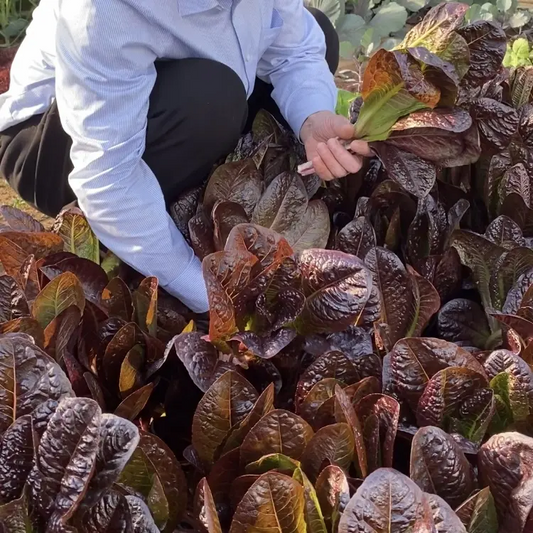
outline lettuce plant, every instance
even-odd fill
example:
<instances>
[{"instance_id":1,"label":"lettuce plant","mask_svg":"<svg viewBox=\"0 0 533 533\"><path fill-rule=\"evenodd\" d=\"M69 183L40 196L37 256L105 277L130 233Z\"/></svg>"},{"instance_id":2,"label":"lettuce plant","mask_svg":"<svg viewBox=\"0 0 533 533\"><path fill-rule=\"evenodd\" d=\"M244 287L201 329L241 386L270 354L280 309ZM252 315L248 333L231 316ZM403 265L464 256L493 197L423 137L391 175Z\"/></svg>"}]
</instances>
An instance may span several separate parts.
<instances>
[{"instance_id":1,"label":"lettuce plant","mask_svg":"<svg viewBox=\"0 0 533 533\"><path fill-rule=\"evenodd\" d=\"M533 525L530 492L533 455L533 229L531 209L533 79L529 67L503 68L506 40L501 30L486 20L465 24L466 6L448 2L429 11L394 50L376 52L363 75L361 97L354 96L350 111L356 129L369 139L375 154L358 174L325 184L312 174L302 177L296 171L305 158L301 144L266 112L260 113L233 153L215 169L202 187L182 195L169 211L201 259L210 302L209 317L195 315L159 288L157 280L138 275L101 247L80 210L64 211L49 230L20 210L1 206L0 254L0 532L172 532L183 529L211 533L251 531L345 533L356 531L394 532L527 533Z\"/></svg>"}]
</instances>

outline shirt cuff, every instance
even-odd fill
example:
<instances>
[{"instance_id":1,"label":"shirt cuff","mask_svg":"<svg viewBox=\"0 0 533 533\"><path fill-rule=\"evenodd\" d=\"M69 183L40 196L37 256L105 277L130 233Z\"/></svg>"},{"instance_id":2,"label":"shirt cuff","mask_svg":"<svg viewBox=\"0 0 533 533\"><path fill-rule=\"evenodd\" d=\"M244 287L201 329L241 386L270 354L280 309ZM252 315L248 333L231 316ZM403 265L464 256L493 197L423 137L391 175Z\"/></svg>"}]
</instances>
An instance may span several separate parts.
<instances>
[{"instance_id":1,"label":"shirt cuff","mask_svg":"<svg viewBox=\"0 0 533 533\"><path fill-rule=\"evenodd\" d=\"M337 88L330 95L308 89L304 88L295 91L291 96L290 100L287 106L287 121L296 136L300 138L301 128L308 117L317 112L324 111L335 112L337 93Z\"/></svg>"},{"instance_id":2,"label":"shirt cuff","mask_svg":"<svg viewBox=\"0 0 533 533\"><path fill-rule=\"evenodd\" d=\"M194 256L194 258L180 275L167 285L162 286L168 293L177 298L191 309L194 313L204 313L209 310L209 306L206 287L202 271L202 266L198 257Z\"/></svg>"}]
</instances>

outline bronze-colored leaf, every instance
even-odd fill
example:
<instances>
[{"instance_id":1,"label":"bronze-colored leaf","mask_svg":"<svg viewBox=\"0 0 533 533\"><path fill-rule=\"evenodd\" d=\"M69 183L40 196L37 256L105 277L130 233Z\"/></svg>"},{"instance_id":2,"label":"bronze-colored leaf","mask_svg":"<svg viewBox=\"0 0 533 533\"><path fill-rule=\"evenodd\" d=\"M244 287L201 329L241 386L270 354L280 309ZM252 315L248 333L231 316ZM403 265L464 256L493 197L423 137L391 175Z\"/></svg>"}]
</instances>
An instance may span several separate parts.
<instances>
[{"instance_id":1,"label":"bronze-colored leaf","mask_svg":"<svg viewBox=\"0 0 533 533\"><path fill-rule=\"evenodd\" d=\"M132 297L135 309L137 323L141 329L150 335L155 337L157 332L157 314L158 292L158 280L154 277L150 277L143 280L135 292Z\"/></svg>"},{"instance_id":2,"label":"bronze-colored leaf","mask_svg":"<svg viewBox=\"0 0 533 533\"><path fill-rule=\"evenodd\" d=\"M338 466L330 465L325 468L318 477L316 484L316 491L318 499L328 530L333 532L337 530L339 520L344 510L350 499L350 491L347 479L345 473Z\"/></svg>"},{"instance_id":3,"label":"bronze-colored leaf","mask_svg":"<svg viewBox=\"0 0 533 533\"><path fill-rule=\"evenodd\" d=\"M65 249L75 254L80 257L87 259L99 264L100 263L99 244L97 237L92 231L87 220L81 211L76 208L62 212L59 216L54 229L65 243Z\"/></svg>"},{"instance_id":4,"label":"bronze-colored leaf","mask_svg":"<svg viewBox=\"0 0 533 533\"><path fill-rule=\"evenodd\" d=\"M240 424L231 430L225 443L223 452L225 453L241 445L252 428L266 415L274 409L274 398L275 392L273 383L270 383L261 394L251 410Z\"/></svg>"},{"instance_id":5,"label":"bronze-colored leaf","mask_svg":"<svg viewBox=\"0 0 533 533\"><path fill-rule=\"evenodd\" d=\"M136 419L147 404L151 396L154 389L154 383L148 383L125 398L120 404L115 411L115 415L133 421Z\"/></svg>"},{"instance_id":6,"label":"bronze-colored leaf","mask_svg":"<svg viewBox=\"0 0 533 533\"><path fill-rule=\"evenodd\" d=\"M269 472L260 477L247 492L237 507L229 533L245 533L249 531L269 530L273 533L306 533L306 527L304 516L304 489L297 481L283 474L273 472Z\"/></svg>"},{"instance_id":7,"label":"bronze-colored leaf","mask_svg":"<svg viewBox=\"0 0 533 533\"><path fill-rule=\"evenodd\" d=\"M33 316L44 329L61 313L69 307L73 305L79 308L82 313L85 307L85 297L82 286L74 274L68 272L58 276L48 283L36 298L32 310Z\"/></svg>"},{"instance_id":8,"label":"bronze-colored leaf","mask_svg":"<svg viewBox=\"0 0 533 533\"><path fill-rule=\"evenodd\" d=\"M212 464L218 455L220 446L224 443L231 429L244 420L253 407L258 398L257 392L247 380L235 372L225 372L210 388L199 403L193 419L192 432L192 443L200 459L207 464Z\"/></svg>"},{"instance_id":9,"label":"bronze-colored leaf","mask_svg":"<svg viewBox=\"0 0 533 533\"><path fill-rule=\"evenodd\" d=\"M127 322L131 321L133 317L133 305L131 292L123 280L117 277L112 279L108 284L102 293L102 304L107 310L109 317L117 317Z\"/></svg>"},{"instance_id":10,"label":"bronze-colored leaf","mask_svg":"<svg viewBox=\"0 0 533 533\"><path fill-rule=\"evenodd\" d=\"M229 163L219 166L211 176L206 189L204 197L204 206L210 211L218 201L229 201L234 202L242 206L248 215L251 216L254 209L261 196L262 190L262 182L261 175L257 169L252 159L245 159L247 160Z\"/></svg>"},{"instance_id":11,"label":"bronze-colored leaf","mask_svg":"<svg viewBox=\"0 0 533 533\"><path fill-rule=\"evenodd\" d=\"M345 471L348 471L354 456L355 445L353 432L349 425L345 423L337 423L325 427L319 430L313 437L307 446L302 458L303 469L312 481L316 479L325 465L329 464L337 465Z\"/></svg>"},{"instance_id":12,"label":"bronze-colored leaf","mask_svg":"<svg viewBox=\"0 0 533 533\"><path fill-rule=\"evenodd\" d=\"M368 532L384 533L433 532L433 526L432 511L427 498L417 485L406 476L392 469L382 468L370 474L359 488L348 504L340 520L339 527L339 533Z\"/></svg>"},{"instance_id":13,"label":"bronze-colored leaf","mask_svg":"<svg viewBox=\"0 0 533 533\"><path fill-rule=\"evenodd\" d=\"M118 483L132 489L146 500L151 509L156 508L159 512L161 504L167 505L159 500L166 500L168 507L168 516L162 529L166 533L172 533L185 511L187 504L187 486L185 477L180 465L173 453L162 440L150 433L141 432L139 444L121 474ZM154 498L158 494L161 498ZM154 481L156 486L154 490Z\"/></svg>"},{"instance_id":14,"label":"bronze-colored leaf","mask_svg":"<svg viewBox=\"0 0 533 533\"><path fill-rule=\"evenodd\" d=\"M194 514L201 528L201 533L223 533L220 524L214 499L206 479L204 477L198 485L196 491L194 499Z\"/></svg>"},{"instance_id":15,"label":"bronze-colored leaf","mask_svg":"<svg viewBox=\"0 0 533 533\"><path fill-rule=\"evenodd\" d=\"M313 435L313 431L307 422L297 415L284 410L278 409L269 412L251 429L241 446L241 461L245 465L258 460L263 456L276 453L282 454L296 460L300 459L308 443Z\"/></svg>"}]
</instances>

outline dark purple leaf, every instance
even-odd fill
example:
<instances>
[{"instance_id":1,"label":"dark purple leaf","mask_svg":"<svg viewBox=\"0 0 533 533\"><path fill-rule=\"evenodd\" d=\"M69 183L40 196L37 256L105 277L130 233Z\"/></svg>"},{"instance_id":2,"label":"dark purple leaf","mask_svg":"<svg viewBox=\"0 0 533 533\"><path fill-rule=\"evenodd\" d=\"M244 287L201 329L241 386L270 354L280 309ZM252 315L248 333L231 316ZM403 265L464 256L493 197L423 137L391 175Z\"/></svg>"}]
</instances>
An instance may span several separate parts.
<instances>
[{"instance_id":1,"label":"dark purple leaf","mask_svg":"<svg viewBox=\"0 0 533 533\"><path fill-rule=\"evenodd\" d=\"M27 301L23 291L18 286L14 278L6 275L0 277L0 322L6 322L26 316L30 316L30 313Z\"/></svg>"},{"instance_id":2,"label":"dark purple leaf","mask_svg":"<svg viewBox=\"0 0 533 533\"><path fill-rule=\"evenodd\" d=\"M376 246L376 237L374 229L367 217L361 216L348 223L337 235L336 248L343 252L354 255L363 260L370 249Z\"/></svg>"},{"instance_id":3,"label":"dark purple leaf","mask_svg":"<svg viewBox=\"0 0 533 533\"><path fill-rule=\"evenodd\" d=\"M262 190L262 181L261 176L254 163L251 159L225 164L217 168L210 178L204 196L204 205L206 209L211 210L218 201L227 201L234 202L242 206L247 214L251 216L254 209L261 196Z\"/></svg>"},{"instance_id":4,"label":"dark purple leaf","mask_svg":"<svg viewBox=\"0 0 533 533\"><path fill-rule=\"evenodd\" d=\"M80 504L92 475L99 446L99 439L101 412L95 401L85 398L68 398L63 400L51 418L46 430L40 441L35 463L28 479L31 490L32 503L43 518L52 522L56 520L68 520L74 513Z\"/></svg>"},{"instance_id":5,"label":"dark purple leaf","mask_svg":"<svg viewBox=\"0 0 533 533\"><path fill-rule=\"evenodd\" d=\"M387 142L380 142L376 143L371 143L371 148L377 155L383 164L390 178L398 183L404 189L418 198L423 198L428 195L435 183L436 179L436 169L435 165L409 152L403 150Z\"/></svg>"},{"instance_id":6,"label":"dark purple leaf","mask_svg":"<svg viewBox=\"0 0 533 533\"><path fill-rule=\"evenodd\" d=\"M27 477L32 467L34 455L33 444L33 436L32 419L31 415L26 415L16 419L10 427L3 434L0 447L0 504L4 504L21 497L23 489L25 485Z\"/></svg>"},{"instance_id":7,"label":"dark purple leaf","mask_svg":"<svg viewBox=\"0 0 533 533\"><path fill-rule=\"evenodd\" d=\"M505 33L501 27L488 21L480 20L472 23L457 31L467 42L470 53L470 67L466 75L463 80L463 84L469 88L479 87L484 83L491 80L497 75L501 68L503 59L506 52L506 43L507 41Z\"/></svg>"},{"instance_id":8,"label":"dark purple leaf","mask_svg":"<svg viewBox=\"0 0 533 533\"><path fill-rule=\"evenodd\" d=\"M213 209L212 215L214 230L214 241L216 249L220 251L224 249L226 242L231 231L235 226L250 222L242 206L234 202L218 202Z\"/></svg>"},{"instance_id":9,"label":"dark purple leaf","mask_svg":"<svg viewBox=\"0 0 533 533\"><path fill-rule=\"evenodd\" d=\"M431 507L426 496L414 482L404 475L392 469L384 468L371 473L359 488L348 504L340 520L339 527L339 533L352 533L357 531L396 532L423 531L431 532L433 523Z\"/></svg>"},{"instance_id":10,"label":"dark purple leaf","mask_svg":"<svg viewBox=\"0 0 533 533\"><path fill-rule=\"evenodd\" d=\"M58 401L65 397L73 396L73 392L67 377L56 362L35 345L30 337L21 333L4 334L0 338L0 366L11 370L0 373L0 435L14 422L15 417L19 417L30 414L45 401Z\"/></svg>"},{"instance_id":11,"label":"dark purple leaf","mask_svg":"<svg viewBox=\"0 0 533 533\"><path fill-rule=\"evenodd\" d=\"M391 353L390 366L391 378L399 395L408 402L412 409L415 410L429 380L438 372L452 366L466 368L485 376L484 368L470 353L456 345L443 340L432 338L406 338L397 342Z\"/></svg>"},{"instance_id":12,"label":"dark purple leaf","mask_svg":"<svg viewBox=\"0 0 533 533\"><path fill-rule=\"evenodd\" d=\"M372 276L361 260L356 257L337 251L311 249L301 253L299 260L301 266L303 291L306 297L305 307L298 320L298 328L302 331L312 331L313 333L342 331L355 322L369 298L372 285Z\"/></svg>"},{"instance_id":13,"label":"dark purple leaf","mask_svg":"<svg viewBox=\"0 0 533 533\"><path fill-rule=\"evenodd\" d=\"M531 481L531 466L533 462L533 438L514 432L509 432L495 435L482 446L478 454L478 461L481 478L489 487L495 501L500 527L498 531L504 533L525 532L529 530L533 524L531 512L533 503Z\"/></svg>"},{"instance_id":14,"label":"dark purple leaf","mask_svg":"<svg viewBox=\"0 0 533 533\"><path fill-rule=\"evenodd\" d=\"M480 139L483 152L488 154L502 151L506 149L509 145L513 136L517 133L519 121L518 113L511 107L490 98L480 98L475 100L471 107L471 111L477 122L480 133Z\"/></svg>"},{"instance_id":15,"label":"dark purple leaf","mask_svg":"<svg viewBox=\"0 0 533 533\"><path fill-rule=\"evenodd\" d=\"M447 341L456 343L461 346L470 346L484 349L490 337L491 333L485 312L478 304L470 300L464 299L454 299L445 304L438 313L438 320L437 325L439 336Z\"/></svg>"},{"instance_id":16,"label":"dark purple leaf","mask_svg":"<svg viewBox=\"0 0 533 533\"><path fill-rule=\"evenodd\" d=\"M466 367L450 367L439 371L430 379L419 401L417 411L417 419L419 426L433 425L442 428L446 428L452 417L457 418L460 407L467 400L479 389L487 387L488 383L484 375Z\"/></svg>"},{"instance_id":17,"label":"dark purple leaf","mask_svg":"<svg viewBox=\"0 0 533 533\"><path fill-rule=\"evenodd\" d=\"M398 427L400 412L400 404L392 397L380 394L371 394L361 399L355 407L355 411L357 416L360 421L365 444L368 466L368 471L372 472L381 467L392 467L394 444Z\"/></svg>"},{"instance_id":18,"label":"dark purple leaf","mask_svg":"<svg viewBox=\"0 0 533 533\"><path fill-rule=\"evenodd\" d=\"M425 492L438 495L454 508L461 504L473 491L476 487L473 469L459 446L452 437L439 428L429 426L420 429L415 436L412 443L410 466L410 477Z\"/></svg>"}]
</instances>

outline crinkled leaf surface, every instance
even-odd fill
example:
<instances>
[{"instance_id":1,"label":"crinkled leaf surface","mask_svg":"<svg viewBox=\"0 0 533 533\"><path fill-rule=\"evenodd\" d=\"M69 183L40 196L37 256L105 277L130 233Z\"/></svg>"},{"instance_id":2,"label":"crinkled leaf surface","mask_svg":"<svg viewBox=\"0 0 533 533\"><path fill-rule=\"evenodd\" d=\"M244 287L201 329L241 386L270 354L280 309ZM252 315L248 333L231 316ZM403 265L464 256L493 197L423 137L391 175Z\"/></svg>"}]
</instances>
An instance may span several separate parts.
<instances>
[{"instance_id":1,"label":"crinkled leaf surface","mask_svg":"<svg viewBox=\"0 0 533 533\"><path fill-rule=\"evenodd\" d=\"M425 492L439 495L450 505L455 508L463 502L472 493L476 486L473 469L460 447L453 438L439 428L430 426L419 429L414 438L411 449L410 472L410 477Z\"/></svg>"},{"instance_id":2,"label":"crinkled leaf surface","mask_svg":"<svg viewBox=\"0 0 533 533\"><path fill-rule=\"evenodd\" d=\"M447 161L447 166L451 166L450 162L462 155L465 150L465 140L461 134L466 132L472 125L472 119L468 112L459 108L439 108L434 110L427 110L415 112L401 119L394 125L393 130L387 141L387 143L424 159L438 164Z\"/></svg>"},{"instance_id":3,"label":"crinkled leaf surface","mask_svg":"<svg viewBox=\"0 0 533 533\"><path fill-rule=\"evenodd\" d=\"M232 428L242 422L253 407L258 398L257 392L247 380L235 372L227 372L211 386L197 406L192 425L192 443L200 459L207 464L212 464L217 455L217 451L224 442Z\"/></svg>"},{"instance_id":4,"label":"crinkled leaf surface","mask_svg":"<svg viewBox=\"0 0 533 533\"><path fill-rule=\"evenodd\" d=\"M336 248L343 252L354 255L363 260L370 249L376 246L376 237L374 228L366 216L359 216L349 223L338 233L337 237Z\"/></svg>"},{"instance_id":5,"label":"crinkled leaf surface","mask_svg":"<svg viewBox=\"0 0 533 533\"><path fill-rule=\"evenodd\" d=\"M508 432L495 435L482 446L478 454L478 463L482 479L487 484L494 498L499 520L500 532L510 533L516 531L528 531L523 528L526 523L532 524L529 518L533 501L530 496L531 465L533 460L533 438L514 432Z\"/></svg>"},{"instance_id":6,"label":"crinkled leaf surface","mask_svg":"<svg viewBox=\"0 0 533 533\"><path fill-rule=\"evenodd\" d=\"M21 498L13 500L6 504L0 506L0 527L4 533L32 533L36 530L28 508L28 499L23 495Z\"/></svg>"},{"instance_id":7,"label":"crinkled leaf surface","mask_svg":"<svg viewBox=\"0 0 533 533\"><path fill-rule=\"evenodd\" d=\"M305 371L300 377L296 392L296 404L299 405L308 395L314 386L326 378L333 378L348 385L358 382L360 378L358 371L351 361L350 358L343 353L338 351L333 351L325 354L314 361Z\"/></svg>"},{"instance_id":8,"label":"crinkled leaf surface","mask_svg":"<svg viewBox=\"0 0 533 533\"><path fill-rule=\"evenodd\" d=\"M262 190L262 180L254 162L250 159L229 163L219 166L211 176L206 189L204 197L204 206L208 209L212 209L217 201L229 201L234 202L242 206L248 215L251 216L255 207L261 196Z\"/></svg>"},{"instance_id":9,"label":"crinkled leaf surface","mask_svg":"<svg viewBox=\"0 0 533 533\"><path fill-rule=\"evenodd\" d=\"M242 421L230 431L230 433L224 445L224 453L225 453L241 445L244 439L249 432L263 417L274 409L274 384L270 383L261 394L250 411Z\"/></svg>"},{"instance_id":10,"label":"crinkled leaf surface","mask_svg":"<svg viewBox=\"0 0 533 533\"><path fill-rule=\"evenodd\" d=\"M486 387L488 384L485 376L469 368L463 367L450 367L439 371L429 381L419 401L417 411L417 420L420 427L430 425L445 428L451 416L455 415L463 402L473 395L476 390Z\"/></svg>"},{"instance_id":11,"label":"crinkled leaf surface","mask_svg":"<svg viewBox=\"0 0 533 533\"><path fill-rule=\"evenodd\" d=\"M41 266L41 271L45 273L48 278L52 280L59 275L66 272L70 272L76 276L80 282L87 300L98 306L100 305L102 292L108 282L108 278L104 270L97 264L87 259L75 257L71 257L60 261L52 265Z\"/></svg>"},{"instance_id":12,"label":"crinkled leaf surface","mask_svg":"<svg viewBox=\"0 0 533 533\"><path fill-rule=\"evenodd\" d=\"M400 406L396 399L389 396L380 394L371 394L361 399L355 407L355 412L360 422L366 450L366 456L369 472L374 471L381 467L392 467L393 459L394 443L398 427L400 412Z\"/></svg>"},{"instance_id":13,"label":"crinkled leaf surface","mask_svg":"<svg viewBox=\"0 0 533 533\"><path fill-rule=\"evenodd\" d=\"M458 533L467 533L461 521L447 502L440 497L434 494L426 494L432 511L434 524L436 533L447 533L451 531Z\"/></svg>"},{"instance_id":14,"label":"crinkled leaf surface","mask_svg":"<svg viewBox=\"0 0 533 533\"><path fill-rule=\"evenodd\" d=\"M0 339L0 435L19 417L33 413L40 405L47 401L58 401L65 397L74 396L69 380L57 363L35 345L29 335L19 334L3 334Z\"/></svg>"},{"instance_id":15,"label":"crinkled leaf surface","mask_svg":"<svg viewBox=\"0 0 533 533\"><path fill-rule=\"evenodd\" d=\"M228 365L219 360L216 348L211 344L202 339L202 334L198 332L192 332L188 333L183 333L175 337L167 347L167 351L174 348L179 359L185 367L195 385L203 392L206 392L220 375L219 372L230 365Z\"/></svg>"},{"instance_id":16,"label":"crinkled leaf surface","mask_svg":"<svg viewBox=\"0 0 533 533\"><path fill-rule=\"evenodd\" d=\"M140 440L138 445L120 476L119 483L134 490L145 498L150 509L155 515L163 509L165 518L161 530L167 533L173 532L177 524L185 511L187 504L187 485L185 477L180 465L173 453L162 440L152 434L143 432L140 436Z\"/></svg>"},{"instance_id":17,"label":"crinkled leaf surface","mask_svg":"<svg viewBox=\"0 0 533 533\"><path fill-rule=\"evenodd\" d=\"M452 240L451 245L458 251L462 264L471 269L473 279L479 291L484 307L492 307L489 287L490 279L495 263L502 253L504 249L482 236L473 232L465 230L457 230L452 236Z\"/></svg>"},{"instance_id":18,"label":"crinkled leaf surface","mask_svg":"<svg viewBox=\"0 0 533 533\"><path fill-rule=\"evenodd\" d=\"M383 164L390 178L400 185L404 190L418 198L423 198L427 196L435 184L437 173L435 164L416 155L408 151L404 150L389 142L371 143L371 148L377 155Z\"/></svg>"},{"instance_id":19,"label":"crinkled leaf surface","mask_svg":"<svg viewBox=\"0 0 533 533\"><path fill-rule=\"evenodd\" d=\"M320 429L313 437L308 444L302 458L302 463L304 471L309 477L311 481L316 480L322 469L325 463L336 465L347 472L353 459L355 446L353 432L349 425L345 423L336 423Z\"/></svg>"},{"instance_id":20,"label":"crinkled leaf surface","mask_svg":"<svg viewBox=\"0 0 533 533\"><path fill-rule=\"evenodd\" d=\"M210 320L209 333L211 341L228 339L238 331L235 310L233 302L240 289L247 286L252 276L252 268L258 261L257 257L248 252L237 251L231 252L224 251L211 254L203 260L203 271L208 293L210 309Z\"/></svg>"},{"instance_id":21,"label":"crinkled leaf surface","mask_svg":"<svg viewBox=\"0 0 533 533\"><path fill-rule=\"evenodd\" d=\"M496 153L505 150L509 145L513 136L517 133L519 122L519 116L515 109L505 104L489 98L479 98L471 105L471 111L477 122L480 134L481 147L484 153Z\"/></svg>"},{"instance_id":22,"label":"crinkled leaf surface","mask_svg":"<svg viewBox=\"0 0 533 533\"><path fill-rule=\"evenodd\" d=\"M345 473L338 466L330 465L325 468L318 477L316 484L316 494L327 526L329 531L335 530L341 515L350 499L350 492L348 482Z\"/></svg>"},{"instance_id":23,"label":"crinkled leaf surface","mask_svg":"<svg viewBox=\"0 0 533 533\"><path fill-rule=\"evenodd\" d=\"M488 340L491 334L488 321L487 316L478 303L462 298L458 298L448 302L442 306L439 312L437 320L437 325L439 336L448 341L453 342L461 346L474 346L481 349L485 347Z\"/></svg>"},{"instance_id":24,"label":"crinkled leaf surface","mask_svg":"<svg viewBox=\"0 0 533 533\"><path fill-rule=\"evenodd\" d=\"M470 54L470 67L463 80L464 85L471 88L479 86L493 79L498 73L501 68L503 59L506 51L506 37L505 33L501 27L495 24L485 20L478 20L458 30L458 32L467 42Z\"/></svg>"},{"instance_id":25,"label":"crinkled leaf surface","mask_svg":"<svg viewBox=\"0 0 533 533\"><path fill-rule=\"evenodd\" d=\"M330 234L330 217L328 209L325 203L321 200L311 200L308 205L304 215L297 220L284 234L295 253L308 249L315 248L325 248Z\"/></svg>"},{"instance_id":26,"label":"crinkled leaf surface","mask_svg":"<svg viewBox=\"0 0 533 533\"><path fill-rule=\"evenodd\" d=\"M355 322L364 309L366 303L370 297L372 278L370 273L361 260L356 257L338 251L315 249L309 249L300 254L299 261L302 273L303 291L306 297L306 301L304 309L298 320L298 328L315 332L329 332L341 331Z\"/></svg>"},{"instance_id":27,"label":"crinkled leaf surface","mask_svg":"<svg viewBox=\"0 0 533 533\"><path fill-rule=\"evenodd\" d=\"M261 226L269 228L285 236L296 223L304 217L308 203L308 199L307 192L302 180L298 174L294 173L285 172L276 177L269 185L257 205L253 213L252 222Z\"/></svg>"},{"instance_id":28,"label":"crinkled leaf surface","mask_svg":"<svg viewBox=\"0 0 533 533\"><path fill-rule=\"evenodd\" d=\"M0 503L4 504L21 497L24 486L28 475L32 467L34 455L33 445L32 422L31 415L25 415L15 420L11 426L4 432L0 447Z\"/></svg>"},{"instance_id":29,"label":"crinkled leaf surface","mask_svg":"<svg viewBox=\"0 0 533 533\"><path fill-rule=\"evenodd\" d=\"M66 520L73 516L82 499L92 475L99 446L101 411L97 403L93 400L85 398L66 398L61 403L53 415L39 444L35 464L29 476L32 502L43 518L51 520Z\"/></svg>"},{"instance_id":30,"label":"crinkled leaf surface","mask_svg":"<svg viewBox=\"0 0 533 533\"><path fill-rule=\"evenodd\" d=\"M351 533L359 531L364 531L380 533L407 533L411 531L430 532L432 524L432 512L427 498L417 485L406 476L392 469L382 468L370 474L359 488L348 504L339 522L339 533Z\"/></svg>"},{"instance_id":31,"label":"crinkled leaf surface","mask_svg":"<svg viewBox=\"0 0 533 533\"><path fill-rule=\"evenodd\" d=\"M88 533L133 533L132 519L127 501L124 496L115 491L108 491L84 517L83 521L85 529Z\"/></svg>"},{"instance_id":32,"label":"crinkled leaf surface","mask_svg":"<svg viewBox=\"0 0 533 533\"><path fill-rule=\"evenodd\" d=\"M17 284L14 278L6 275L0 277L0 322L6 322L29 315L29 307L24 293Z\"/></svg>"},{"instance_id":33,"label":"crinkled leaf surface","mask_svg":"<svg viewBox=\"0 0 533 533\"><path fill-rule=\"evenodd\" d=\"M120 475L140 441L139 431L133 423L112 414L103 414L101 418L99 447L96 458L94 474L91 479L82 503L82 508L87 509L95 505L103 495L118 479Z\"/></svg>"},{"instance_id":34,"label":"crinkled leaf surface","mask_svg":"<svg viewBox=\"0 0 533 533\"><path fill-rule=\"evenodd\" d=\"M313 435L313 431L310 425L302 418L286 410L276 409L266 414L249 432L241 446L241 462L245 465L258 460L263 456L275 453L279 453L296 460L300 459L306 447Z\"/></svg>"},{"instance_id":35,"label":"crinkled leaf surface","mask_svg":"<svg viewBox=\"0 0 533 533\"><path fill-rule=\"evenodd\" d=\"M212 213L214 232L214 240L216 249L219 251L224 249L228 237L232 229L239 224L249 223L249 219L242 206L234 202L220 202L215 205Z\"/></svg>"},{"instance_id":36,"label":"crinkled leaf surface","mask_svg":"<svg viewBox=\"0 0 533 533\"><path fill-rule=\"evenodd\" d=\"M283 474L273 472L269 472L260 477L250 488L241 501L236 509L229 533L245 533L252 530L257 531L263 530L275 533L305 533L306 527L304 516L304 488L295 480Z\"/></svg>"},{"instance_id":37,"label":"crinkled leaf surface","mask_svg":"<svg viewBox=\"0 0 533 533\"><path fill-rule=\"evenodd\" d=\"M452 343L439 339L423 337L421 338L408 338L398 341L391 352L390 366L391 376L395 385L395 389L401 397L407 401L412 408L416 409L419 400L429 380L439 371L451 366L469 368L481 375L485 374L483 367L468 351Z\"/></svg>"}]
</instances>

